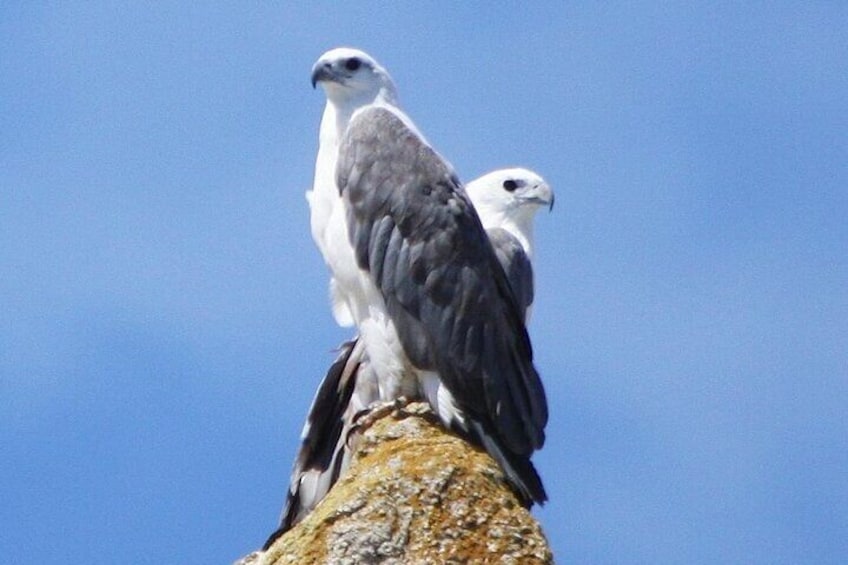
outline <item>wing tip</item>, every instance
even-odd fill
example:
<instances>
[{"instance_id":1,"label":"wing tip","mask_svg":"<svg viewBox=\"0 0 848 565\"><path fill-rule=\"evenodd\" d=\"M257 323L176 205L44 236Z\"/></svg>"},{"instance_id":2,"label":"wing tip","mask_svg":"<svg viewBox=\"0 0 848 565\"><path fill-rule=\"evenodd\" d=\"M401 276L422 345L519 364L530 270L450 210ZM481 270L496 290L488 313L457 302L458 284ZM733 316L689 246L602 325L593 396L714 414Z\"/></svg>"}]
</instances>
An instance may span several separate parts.
<instances>
[{"instance_id":1,"label":"wing tip","mask_svg":"<svg viewBox=\"0 0 848 565\"><path fill-rule=\"evenodd\" d=\"M342 439L344 413L347 408L356 383L356 374L360 361L359 356L355 354L358 337L339 346L339 354L328 370L317 391L308 412L300 447L294 463L284 506L277 529L268 538L263 546L264 552L282 535L293 527L320 502L336 481L340 472L340 460L345 445ZM331 473L326 489L321 488L309 495L304 489L303 480L309 471L315 471L320 475Z\"/></svg>"},{"instance_id":2,"label":"wing tip","mask_svg":"<svg viewBox=\"0 0 848 565\"><path fill-rule=\"evenodd\" d=\"M478 422L471 422L472 435L477 441L500 466L508 483L524 507L530 508L533 503L544 504L548 499L542 480L529 456L512 453L500 445L495 437L484 429L483 425Z\"/></svg>"}]
</instances>

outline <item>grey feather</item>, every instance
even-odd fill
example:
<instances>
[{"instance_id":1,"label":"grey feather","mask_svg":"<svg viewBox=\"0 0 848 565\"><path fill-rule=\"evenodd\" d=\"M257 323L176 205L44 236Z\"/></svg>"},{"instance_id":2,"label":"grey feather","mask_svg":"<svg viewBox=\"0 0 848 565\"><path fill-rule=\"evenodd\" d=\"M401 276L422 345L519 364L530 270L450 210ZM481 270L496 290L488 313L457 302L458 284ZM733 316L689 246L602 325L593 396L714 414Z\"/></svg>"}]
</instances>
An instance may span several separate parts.
<instances>
[{"instance_id":1,"label":"grey feather","mask_svg":"<svg viewBox=\"0 0 848 565\"><path fill-rule=\"evenodd\" d=\"M526 310L532 305L534 298L534 286L532 265L524 249L516 238L506 230L502 228L492 228L486 231L490 241L496 253L498 259L506 275L517 302L522 309L522 316L526 321Z\"/></svg>"},{"instance_id":2,"label":"grey feather","mask_svg":"<svg viewBox=\"0 0 848 565\"><path fill-rule=\"evenodd\" d=\"M352 417L358 410L368 406L378 396L372 375L359 377L369 371L367 357L357 337L341 347L341 354L331 366L321 384L309 412L302 442L293 471L288 495L279 528L268 540L266 547L310 512L327 494L347 468L356 436L348 437L348 430L352 429ZM486 232L518 305L522 307L525 321L527 310L534 300L534 284L532 264L519 240L504 228L489 228ZM413 259L398 230L394 230L386 247L383 262L400 266L409 265ZM468 327L463 342L457 344L460 350L459 357L473 360L475 351L481 350L482 328ZM507 459L500 446L485 431L481 425L472 423L470 432L479 439L480 443L500 461ZM404 269L393 271L381 270L378 276L384 291L388 293L405 288L402 283L406 276ZM513 461L518 480L534 473L530 462ZM456 320L456 316L445 314L443 320ZM316 475L312 481L304 481L304 475ZM349 408L351 403L356 404L356 409Z\"/></svg>"},{"instance_id":3,"label":"grey feather","mask_svg":"<svg viewBox=\"0 0 848 565\"><path fill-rule=\"evenodd\" d=\"M418 369L438 371L443 382L468 416L481 424L508 458L526 459L544 443L544 429L548 415L543 387L532 363L532 349L523 322L523 305L519 305L496 255L469 200L452 169L390 110L371 106L354 115L340 146L336 181L347 206L349 235L359 266L368 272L382 295L408 358Z\"/></svg>"}]
</instances>

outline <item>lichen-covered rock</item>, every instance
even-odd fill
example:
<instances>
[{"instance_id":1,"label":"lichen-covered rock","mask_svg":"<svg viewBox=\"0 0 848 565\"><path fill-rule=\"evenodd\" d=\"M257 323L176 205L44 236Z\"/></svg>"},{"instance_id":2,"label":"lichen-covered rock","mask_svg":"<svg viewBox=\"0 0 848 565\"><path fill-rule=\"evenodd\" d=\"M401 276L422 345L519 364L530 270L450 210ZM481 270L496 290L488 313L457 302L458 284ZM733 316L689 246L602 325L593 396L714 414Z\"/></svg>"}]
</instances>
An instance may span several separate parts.
<instances>
[{"instance_id":1,"label":"lichen-covered rock","mask_svg":"<svg viewBox=\"0 0 848 565\"><path fill-rule=\"evenodd\" d=\"M519 503L507 485L499 467L487 454L445 430L437 421L427 404L411 404L397 413L378 420L364 432L350 468L313 512L303 521L284 535L264 554L251 554L244 563L270 565L322 563L355 564L363 563L398 564L423 563L553 563L552 555L538 523Z\"/></svg>"}]
</instances>

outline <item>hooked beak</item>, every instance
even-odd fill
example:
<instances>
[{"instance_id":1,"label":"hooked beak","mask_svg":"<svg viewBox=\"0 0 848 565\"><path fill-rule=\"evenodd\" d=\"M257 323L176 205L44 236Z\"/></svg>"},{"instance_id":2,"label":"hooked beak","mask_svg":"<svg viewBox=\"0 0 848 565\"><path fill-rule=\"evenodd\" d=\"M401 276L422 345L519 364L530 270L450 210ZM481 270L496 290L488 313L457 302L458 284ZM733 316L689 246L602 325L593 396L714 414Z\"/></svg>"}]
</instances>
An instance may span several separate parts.
<instances>
[{"instance_id":1,"label":"hooked beak","mask_svg":"<svg viewBox=\"0 0 848 565\"><path fill-rule=\"evenodd\" d=\"M333 70L331 63L319 60L312 68L311 81L313 88L316 88L318 82L327 81L337 81L338 78Z\"/></svg>"},{"instance_id":2,"label":"hooked beak","mask_svg":"<svg viewBox=\"0 0 848 565\"><path fill-rule=\"evenodd\" d=\"M537 204L540 206L547 206L551 212L554 206L555 196L551 188L546 184L542 184L535 186L533 192L529 194L525 197L527 201Z\"/></svg>"}]
</instances>

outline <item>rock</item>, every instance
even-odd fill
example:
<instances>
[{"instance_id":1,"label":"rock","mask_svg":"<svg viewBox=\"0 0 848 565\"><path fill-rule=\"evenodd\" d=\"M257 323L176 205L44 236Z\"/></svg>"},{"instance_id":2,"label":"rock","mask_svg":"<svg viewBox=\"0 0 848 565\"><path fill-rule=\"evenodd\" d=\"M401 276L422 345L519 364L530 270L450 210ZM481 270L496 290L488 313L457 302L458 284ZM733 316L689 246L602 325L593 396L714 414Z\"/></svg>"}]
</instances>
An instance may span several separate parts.
<instances>
[{"instance_id":1,"label":"rock","mask_svg":"<svg viewBox=\"0 0 848 565\"><path fill-rule=\"evenodd\" d=\"M386 565L418 563L554 563L551 551L538 523L519 502L507 484L499 467L485 452L444 429L426 404L417 403L378 420L362 434L351 466L316 509L294 528L279 538L265 554L253 553L239 563L270 565L321 563L347 564L378 563Z\"/></svg>"}]
</instances>

